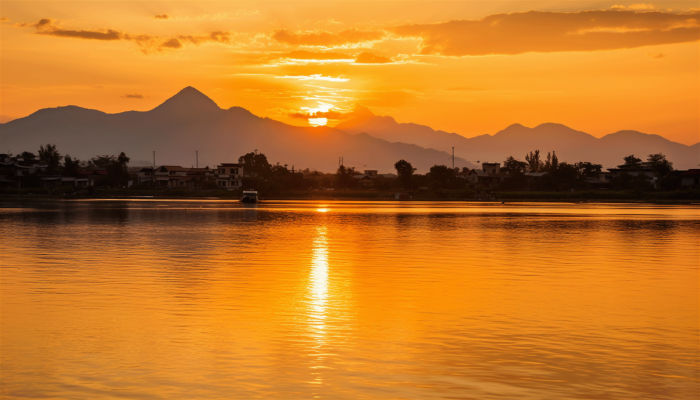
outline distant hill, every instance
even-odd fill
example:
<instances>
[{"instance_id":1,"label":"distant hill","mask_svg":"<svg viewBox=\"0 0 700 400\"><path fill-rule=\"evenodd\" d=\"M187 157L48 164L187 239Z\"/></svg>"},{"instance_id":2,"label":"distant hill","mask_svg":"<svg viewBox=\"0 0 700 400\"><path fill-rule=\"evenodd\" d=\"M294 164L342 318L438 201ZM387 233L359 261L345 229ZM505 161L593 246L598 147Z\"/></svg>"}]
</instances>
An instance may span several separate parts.
<instances>
[{"instance_id":1,"label":"distant hill","mask_svg":"<svg viewBox=\"0 0 700 400\"><path fill-rule=\"evenodd\" d=\"M345 165L359 170L376 169L384 173L392 172L394 162L405 158L423 173L436 164L448 164L449 153L432 149L425 149L415 144L393 143L365 134L351 134L328 127L296 127L266 118L257 117L242 107L222 109L212 100L195 88L187 87L154 109L146 112L131 111L114 114L73 106L42 109L28 116L0 125L0 152L37 151L40 145L49 143L56 144L59 151L84 160L96 155L125 153L139 164L152 159L152 151L156 151L156 164L191 166L195 164L195 151L199 150L199 165L212 165L223 162L237 162L238 157L256 149L266 155L271 163L279 162L297 168L309 168L327 172L336 171L339 157L343 156ZM456 157L454 165L461 167L474 165Z\"/></svg>"},{"instance_id":2,"label":"distant hill","mask_svg":"<svg viewBox=\"0 0 700 400\"><path fill-rule=\"evenodd\" d=\"M700 143L690 146L668 140L660 136L647 134L635 131L621 131L598 138L584 132L577 131L561 124L547 123L531 128L518 124L514 124L493 135L483 135L469 138L456 134L433 129L427 126L410 123L399 123L389 116L377 116L365 107L357 105L350 118L339 123L335 128L352 134L364 133L392 142L412 143L427 148L449 151L454 146L456 155L470 161L502 161L511 155L522 160L529 151L538 149L545 154L550 151L555 151L560 161L574 162L589 161L602 164L607 168L623 163L622 158L631 154L644 159L651 153L663 153L679 169L697 168L700 163Z\"/></svg>"}]
</instances>

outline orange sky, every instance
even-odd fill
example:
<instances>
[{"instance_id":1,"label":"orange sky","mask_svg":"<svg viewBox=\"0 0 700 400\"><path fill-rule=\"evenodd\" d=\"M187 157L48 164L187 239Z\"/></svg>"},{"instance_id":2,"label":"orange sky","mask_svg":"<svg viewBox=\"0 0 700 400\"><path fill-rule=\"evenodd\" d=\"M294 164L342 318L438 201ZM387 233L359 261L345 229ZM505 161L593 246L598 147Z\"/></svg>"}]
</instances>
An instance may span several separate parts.
<instances>
[{"instance_id":1,"label":"orange sky","mask_svg":"<svg viewBox=\"0 0 700 400\"><path fill-rule=\"evenodd\" d=\"M599 136L627 128L657 134L688 145L700 141L700 27L697 1L676 1L645 3L612 1L408 2L395 1L233 2L119 2L3 1L1 10L0 107L2 121L25 116L41 108L72 104L106 111L149 110L188 85L196 87L223 107L242 106L257 114L297 125L307 125L310 117L327 118L330 126L340 121L356 102L368 106L378 115L393 115L398 121L419 123L469 137L494 133L515 122L530 126L553 121Z\"/></svg>"}]
</instances>

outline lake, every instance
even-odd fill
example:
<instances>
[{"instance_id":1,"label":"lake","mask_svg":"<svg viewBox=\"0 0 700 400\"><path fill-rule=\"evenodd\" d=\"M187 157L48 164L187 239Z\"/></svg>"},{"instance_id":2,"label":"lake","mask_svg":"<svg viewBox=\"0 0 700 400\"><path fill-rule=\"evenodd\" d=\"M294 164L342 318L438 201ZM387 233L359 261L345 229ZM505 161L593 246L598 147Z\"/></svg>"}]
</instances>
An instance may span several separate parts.
<instances>
[{"instance_id":1,"label":"lake","mask_svg":"<svg viewBox=\"0 0 700 400\"><path fill-rule=\"evenodd\" d=\"M697 399L700 392L700 207L691 205L415 202L328 202L278 201L246 206L233 201L145 200L28 201L0 199L0 373L2 398L107 399Z\"/></svg>"}]
</instances>

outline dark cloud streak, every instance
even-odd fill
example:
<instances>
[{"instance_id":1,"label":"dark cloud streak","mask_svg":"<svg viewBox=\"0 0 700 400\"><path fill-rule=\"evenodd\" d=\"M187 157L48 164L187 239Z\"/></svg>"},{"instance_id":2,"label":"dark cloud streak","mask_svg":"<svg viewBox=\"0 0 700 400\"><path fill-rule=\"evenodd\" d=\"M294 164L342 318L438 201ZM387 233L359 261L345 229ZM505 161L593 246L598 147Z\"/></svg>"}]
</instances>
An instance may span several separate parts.
<instances>
[{"instance_id":1,"label":"dark cloud streak","mask_svg":"<svg viewBox=\"0 0 700 400\"><path fill-rule=\"evenodd\" d=\"M496 14L488 16L481 20L464 20L433 24L420 24L397 26L390 31L401 37L414 37L422 39L420 54L450 56L510 55L534 52L589 51L631 48L652 45L692 42L700 39L700 12L680 13L605 10L601 11L563 12L547 12L531 11L522 13Z\"/></svg>"}]
</instances>

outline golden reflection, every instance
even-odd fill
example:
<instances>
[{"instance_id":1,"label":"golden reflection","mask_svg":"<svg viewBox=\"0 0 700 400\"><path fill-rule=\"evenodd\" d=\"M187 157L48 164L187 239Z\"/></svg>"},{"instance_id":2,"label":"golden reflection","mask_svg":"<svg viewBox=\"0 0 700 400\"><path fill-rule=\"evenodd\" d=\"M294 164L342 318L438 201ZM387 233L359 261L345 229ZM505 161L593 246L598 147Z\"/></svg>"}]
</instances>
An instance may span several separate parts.
<instances>
[{"instance_id":1,"label":"golden reflection","mask_svg":"<svg viewBox=\"0 0 700 400\"><path fill-rule=\"evenodd\" d=\"M330 211L330 209L322 206L323 207L318 208L316 211L318 212L325 213L329 211Z\"/></svg>"},{"instance_id":2,"label":"golden reflection","mask_svg":"<svg viewBox=\"0 0 700 400\"><path fill-rule=\"evenodd\" d=\"M324 352L322 349L326 342L326 326L328 294L328 274L329 270L328 255L327 228L324 226L316 228L317 234L314 240L312 263L310 272L309 287L310 298L309 307L309 318L308 322L310 331L315 344L312 354L316 356L316 362L312 369L317 370L311 373L315 377L310 383L317 384L323 384L323 379L320 369L324 368L323 364L325 357Z\"/></svg>"},{"instance_id":3,"label":"golden reflection","mask_svg":"<svg viewBox=\"0 0 700 400\"><path fill-rule=\"evenodd\" d=\"M322 339L325 328L325 324L328 295L328 246L326 234L328 229L324 226L317 228L317 235L314 241L312 264L310 276L310 285L309 290L311 295L310 308L310 326L315 330L317 339Z\"/></svg>"}]
</instances>

